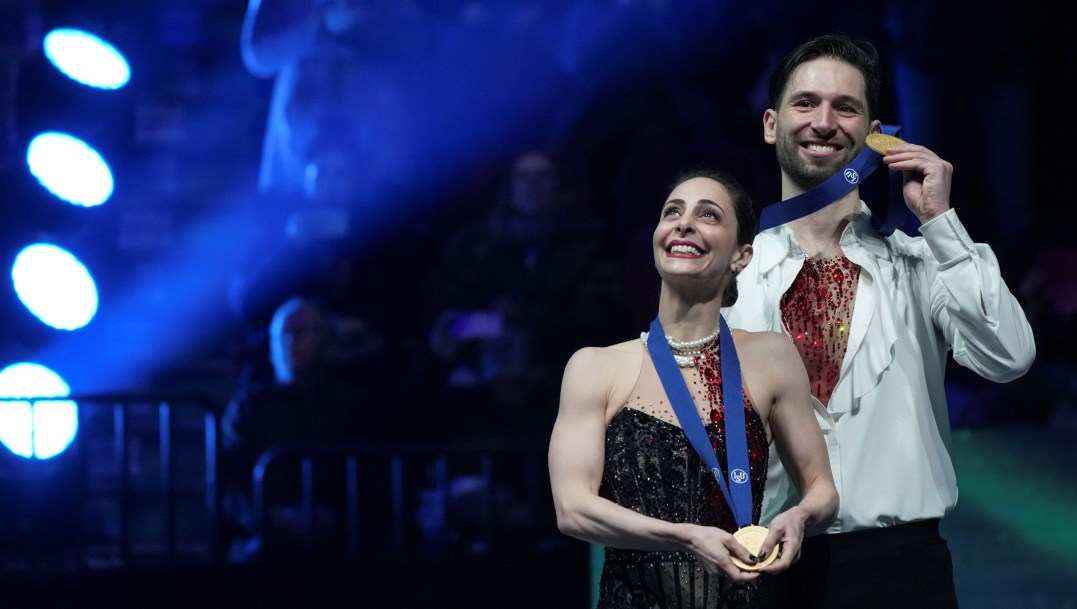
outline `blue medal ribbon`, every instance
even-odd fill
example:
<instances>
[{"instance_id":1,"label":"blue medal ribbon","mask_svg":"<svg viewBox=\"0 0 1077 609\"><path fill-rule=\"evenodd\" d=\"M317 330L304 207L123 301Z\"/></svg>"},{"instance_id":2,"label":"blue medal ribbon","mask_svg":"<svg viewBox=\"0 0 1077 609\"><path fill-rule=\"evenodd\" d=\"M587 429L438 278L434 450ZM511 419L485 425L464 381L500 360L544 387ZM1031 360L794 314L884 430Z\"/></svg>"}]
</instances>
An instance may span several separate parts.
<instances>
[{"instance_id":1,"label":"blue medal ribbon","mask_svg":"<svg viewBox=\"0 0 1077 609\"><path fill-rule=\"evenodd\" d=\"M760 232L811 214L839 199L861 184L881 163L882 155L866 146L861 153L842 169L818 186L792 198L768 205L761 210L759 226ZM904 203L901 191L902 181L901 172L890 172L886 212L872 208L873 224L882 235L890 235L910 217L911 213ZM881 130L885 135L899 136L900 126L882 125Z\"/></svg>"},{"instance_id":2,"label":"blue medal ribbon","mask_svg":"<svg viewBox=\"0 0 1077 609\"><path fill-rule=\"evenodd\" d=\"M685 435L717 481L739 527L751 525L753 509L740 365L731 333L723 317L719 316L719 333L722 380L722 399L724 410L728 481L722 471L686 384L666 339L661 323L657 317L652 321L647 341L647 346L659 377L668 396Z\"/></svg>"}]
</instances>

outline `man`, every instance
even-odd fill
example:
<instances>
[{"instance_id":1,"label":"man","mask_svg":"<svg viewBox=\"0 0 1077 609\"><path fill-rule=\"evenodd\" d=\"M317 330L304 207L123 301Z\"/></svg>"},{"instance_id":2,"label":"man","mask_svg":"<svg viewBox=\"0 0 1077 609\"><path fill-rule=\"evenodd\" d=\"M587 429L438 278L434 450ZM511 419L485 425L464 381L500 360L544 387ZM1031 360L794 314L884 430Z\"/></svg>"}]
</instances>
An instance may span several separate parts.
<instances>
[{"instance_id":1,"label":"man","mask_svg":"<svg viewBox=\"0 0 1077 609\"><path fill-rule=\"evenodd\" d=\"M877 52L871 44L835 34L803 42L780 62L768 81L771 107L763 114L764 140L775 146L782 175L782 204L807 193L822 195L806 214L758 233L754 241L755 260L738 277L739 301L725 313L730 325L746 329L786 331L797 346L809 372L817 419L824 431L841 507L826 534L806 539L798 562L786 573L766 580L765 596L771 606L837 607L957 607L950 552L938 529L940 520L958 499L943 378L949 350L956 362L995 382L1011 381L1028 371L1036 353L1032 333L1021 307L1002 280L997 260L989 246L974 243L949 205L952 165L922 146L899 141L885 149L878 171L901 171L903 202L920 222L919 236L880 232L872 222L878 219L861 200L856 178L846 189L835 189L831 175L844 175L864 148L867 136L883 127L876 117L881 79ZM796 494L776 455L772 455L762 522L796 501Z\"/></svg>"}]
</instances>

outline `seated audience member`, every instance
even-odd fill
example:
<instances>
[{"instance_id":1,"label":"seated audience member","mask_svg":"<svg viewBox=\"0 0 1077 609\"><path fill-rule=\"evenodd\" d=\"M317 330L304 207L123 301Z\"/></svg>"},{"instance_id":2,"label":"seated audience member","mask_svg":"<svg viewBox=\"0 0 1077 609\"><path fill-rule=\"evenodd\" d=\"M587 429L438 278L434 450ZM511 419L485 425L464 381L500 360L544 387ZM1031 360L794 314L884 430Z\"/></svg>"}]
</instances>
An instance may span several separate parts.
<instances>
[{"instance_id":1,"label":"seated audience member","mask_svg":"<svg viewBox=\"0 0 1077 609\"><path fill-rule=\"evenodd\" d=\"M224 413L221 422L222 448L223 506L228 526L232 527L230 558L239 561L295 549L339 549L343 542L337 502L317 507L314 531L308 531L298 508L300 483L297 470L267 471L263 486L267 500L273 506L263 529L274 537L258 539L253 508L253 473L260 456L269 449L294 449L313 453L322 448L346 447L386 439L387 429L373 380L377 376L365 376L361 368L340 366L338 358L339 335L335 317L318 302L294 296L279 306L270 324L269 341L273 378L240 386ZM314 478L318 498L342 499L344 486L343 473L326 470Z\"/></svg>"},{"instance_id":2,"label":"seated audience member","mask_svg":"<svg viewBox=\"0 0 1077 609\"><path fill-rule=\"evenodd\" d=\"M487 210L451 236L423 291L430 327L428 357L419 361L424 370L424 424L438 441L493 443L544 448L556 416L562 362L577 348L617 332L625 309L617 290L617 268L609 259L604 225L577 202L564 169L549 152L529 149L512 159L502 196ZM491 546L484 535L492 530L499 539L516 539L522 544L542 544L545 538L559 539L548 500L534 500L524 481L506 486L485 476L459 474L442 490L433 485L422 495L422 506L416 514L429 545L482 553ZM473 505L497 505L496 528Z\"/></svg>"},{"instance_id":3,"label":"seated audience member","mask_svg":"<svg viewBox=\"0 0 1077 609\"><path fill-rule=\"evenodd\" d=\"M248 244L246 257L240 269L231 278L228 288L229 305L238 327L238 361L244 374L260 378L271 375L268 365L267 327L276 307L288 297L295 295L318 300L340 317L341 326L355 330L351 336L362 337L365 325L382 323L385 317L377 308L388 306L364 295L370 275L364 266L365 238L361 233L360 213L365 203L360 196L364 174L346 139L327 133L310 145L302 191L289 196L260 195L254 200L245 222L246 232L240 242ZM355 356L365 355L372 347L358 340L350 344L358 351Z\"/></svg>"},{"instance_id":4,"label":"seated audience member","mask_svg":"<svg viewBox=\"0 0 1077 609\"><path fill-rule=\"evenodd\" d=\"M608 260L604 224L573 201L568 181L552 155L529 149L513 160L503 195L490 210L463 226L448 242L424 292L428 301L434 385L430 389L444 424L440 429L455 438L492 439L545 439L555 418L561 363L577 347L610 334L618 325L622 308L616 285L616 267Z\"/></svg>"}]
</instances>

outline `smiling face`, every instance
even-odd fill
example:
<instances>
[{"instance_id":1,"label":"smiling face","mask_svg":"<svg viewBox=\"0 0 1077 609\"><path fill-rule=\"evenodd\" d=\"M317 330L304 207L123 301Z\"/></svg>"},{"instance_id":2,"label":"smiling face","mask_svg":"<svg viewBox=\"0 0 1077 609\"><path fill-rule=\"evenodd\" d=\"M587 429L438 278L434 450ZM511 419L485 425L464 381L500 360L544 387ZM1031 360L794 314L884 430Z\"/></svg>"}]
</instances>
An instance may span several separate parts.
<instances>
[{"instance_id":1,"label":"smiling face","mask_svg":"<svg viewBox=\"0 0 1077 609\"><path fill-rule=\"evenodd\" d=\"M751 245L738 243L738 220L734 203L725 187L716 180L705 177L693 177L680 183L673 189L664 205L652 239L656 268L666 283L686 282L721 292L732 277L734 269L744 269L751 257Z\"/></svg>"},{"instance_id":2,"label":"smiling face","mask_svg":"<svg viewBox=\"0 0 1077 609\"><path fill-rule=\"evenodd\" d=\"M764 141L776 145L777 157L785 179L804 191L819 185L855 158L864 147L867 134L879 130L879 120L871 121L868 117L867 87L863 74L853 65L832 57L822 57L800 64L792 74L776 108L764 112Z\"/></svg>"}]
</instances>

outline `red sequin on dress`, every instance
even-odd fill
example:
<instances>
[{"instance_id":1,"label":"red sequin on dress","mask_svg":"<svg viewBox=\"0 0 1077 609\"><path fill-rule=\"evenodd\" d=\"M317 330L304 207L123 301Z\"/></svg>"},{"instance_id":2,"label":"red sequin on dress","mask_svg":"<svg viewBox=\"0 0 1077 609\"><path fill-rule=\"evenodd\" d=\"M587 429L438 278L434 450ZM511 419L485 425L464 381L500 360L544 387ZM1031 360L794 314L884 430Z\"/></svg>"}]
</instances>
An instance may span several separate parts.
<instances>
[{"instance_id":1,"label":"red sequin on dress","mask_svg":"<svg viewBox=\"0 0 1077 609\"><path fill-rule=\"evenodd\" d=\"M737 523L719 485L678 424L653 365L641 373L644 394L636 394L613 417L606 429L604 465L599 495L639 514L669 522L690 523L736 531ZM643 551L608 546L605 550L596 609L644 608L649 609L748 609L762 606L758 580L737 582L724 573L710 573L696 556L687 550ZM694 367L681 369L698 410L703 414L705 430L724 474L727 470L724 406L722 402L720 354L713 343L694 358ZM759 523L769 455L765 425L753 406L745 389L741 388L749 454L749 476L752 484L752 520Z\"/></svg>"},{"instance_id":2,"label":"red sequin on dress","mask_svg":"<svg viewBox=\"0 0 1077 609\"><path fill-rule=\"evenodd\" d=\"M843 256L833 258L807 259L793 284L782 297L780 307L783 323L799 351L808 373L812 393L826 406L838 380L848 341L848 334L860 271L860 267Z\"/></svg>"}]
</instances>

